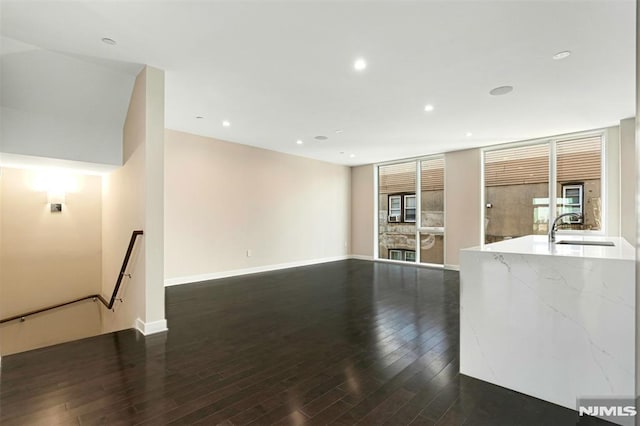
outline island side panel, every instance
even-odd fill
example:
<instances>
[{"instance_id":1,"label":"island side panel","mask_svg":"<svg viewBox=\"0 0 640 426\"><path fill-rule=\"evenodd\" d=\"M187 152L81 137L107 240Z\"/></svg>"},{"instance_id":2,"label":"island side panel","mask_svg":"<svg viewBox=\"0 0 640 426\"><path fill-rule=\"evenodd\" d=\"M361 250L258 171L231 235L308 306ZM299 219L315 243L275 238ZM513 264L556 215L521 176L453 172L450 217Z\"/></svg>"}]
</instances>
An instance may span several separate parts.
<instances>
[{"instance_id":1,"label":"island side panel","mask_svg":"<svg viewBox=\"0 0 640 426\"><path fill-rule=\"evenodd\" d=\"M462 250L460 260L461 303L460 324L461 373L552 402L576 410L576 398L590 396L632 396L634 392L635 302L634 264L628 260L612 260L484 252L472 250Z\"/></svg>"}]
</instances>

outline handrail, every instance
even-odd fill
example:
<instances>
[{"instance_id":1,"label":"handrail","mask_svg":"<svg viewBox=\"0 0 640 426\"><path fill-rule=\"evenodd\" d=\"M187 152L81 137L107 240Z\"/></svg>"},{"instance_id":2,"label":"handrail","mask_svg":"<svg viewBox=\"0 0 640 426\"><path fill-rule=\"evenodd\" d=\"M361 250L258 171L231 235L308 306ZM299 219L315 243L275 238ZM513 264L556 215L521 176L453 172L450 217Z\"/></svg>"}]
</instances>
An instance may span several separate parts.
<instances>
[{"instance_id":1,"label":"handrail","mask_svg":"<svg viewBox=\"0 0 640 426\"><path fill-rule=\"evenodd\" d=\"M133 230L130 241L112 294L109 302L100 294L96 294L87 296L70 301L14 316L0 320L0 324L13 321L19 319L22 321L27 317L46 311L55 309L86 300L91 299L98 300L108 309L112 309L122 282L123 276L128 275L130 278L130 274L125 274L126 269L136 241L137 237L144 234L142 230Z\"/></svg>"}]
</instances>

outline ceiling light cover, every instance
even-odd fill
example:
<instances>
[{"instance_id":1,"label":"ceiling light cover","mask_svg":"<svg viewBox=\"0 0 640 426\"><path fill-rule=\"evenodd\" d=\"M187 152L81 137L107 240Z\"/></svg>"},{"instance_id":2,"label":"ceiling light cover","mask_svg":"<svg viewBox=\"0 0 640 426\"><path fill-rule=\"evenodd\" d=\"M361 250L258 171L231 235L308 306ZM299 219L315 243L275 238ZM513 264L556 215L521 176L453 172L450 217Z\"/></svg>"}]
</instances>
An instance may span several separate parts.
<instances>
[{"instance_id":1,"label":"ceiling light cover","mask_svg":"<svg viewBox=\"0 0 640 426\"><path fill-rule=\"evenodd\" d=\"M298 139L296 142L296 144L301 145L303 144L303 141Z\"/></svg>"},{"instance_id":2,"label":"ceiling light cover","mask_svg":"<svg viewBox=\"0 0 640 426\"><path fill-rule=\"evenodd\" d=\"M467 137L471 137L473 135L472 132L467 132L466 135Z\"/></svg>"},{"instance_id":3,"label":"ceiling light cover","mask_svg":"<svg viewBox=\"0 0 640 426\"><path fill-rule=\"evenodd\" d=\"M555 54L552 58L555 60L561 60L566 58L570 56L571 55L571 51L567 51L569 50L565 51L562 51Z\"/></svg>"},{"instance_id":4,"label":"ceiling light cover","mask_svg":"<svg viewBox=\"0 0 640 426\"><path fill-rule=\"evenodd\" d=\"M490 95L496 96L500 96L505 95L513 91L513 86L507 86L509 85L505 86L500 86L495 88L490 91Z\"/></svg>"},{"instance_id":5,"label":"ceiling light cover","mask_svg":"<svg viewBox=\"0 0 640 426\"><path fill-rule=\"evenodd\" d=\"M430 112L434 110L434 106L430 104L426 104L428 105L425 105L424 109L426 112Z\"/></svg>"},{"instance_id":6,"label":"ceiling light cover","mask_svg":"<svg viewBox=\"0 0 640 426\"><path fill-rule=\"evenodd\" d=\"M222 123L222 124L224 127L228 127L232 124L229 121L225 120Z\"/></svg>"}]
</instances>

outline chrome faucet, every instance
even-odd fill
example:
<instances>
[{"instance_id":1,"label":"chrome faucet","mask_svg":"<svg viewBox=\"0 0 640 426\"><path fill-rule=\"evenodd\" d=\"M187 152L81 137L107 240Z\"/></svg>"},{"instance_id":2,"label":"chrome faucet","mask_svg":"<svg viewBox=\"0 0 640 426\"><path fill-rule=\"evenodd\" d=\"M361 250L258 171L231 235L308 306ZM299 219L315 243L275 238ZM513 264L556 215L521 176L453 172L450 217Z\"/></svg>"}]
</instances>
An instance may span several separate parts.
<instances>
[{"instance_id":1,"label":"chrome faucet","mask_svg":"<svg viewBox=\"0 0 640 426\"><path fill-rule=\"evenodd\" d=\"M550 229L548 236L549 243L554 243L555 241L555 234L557 230L559 223L562 218L571 216L572 217L576 219L579 219L583 216L579 213L565 213L556 217Z\"/></svg>"}]
</instances>

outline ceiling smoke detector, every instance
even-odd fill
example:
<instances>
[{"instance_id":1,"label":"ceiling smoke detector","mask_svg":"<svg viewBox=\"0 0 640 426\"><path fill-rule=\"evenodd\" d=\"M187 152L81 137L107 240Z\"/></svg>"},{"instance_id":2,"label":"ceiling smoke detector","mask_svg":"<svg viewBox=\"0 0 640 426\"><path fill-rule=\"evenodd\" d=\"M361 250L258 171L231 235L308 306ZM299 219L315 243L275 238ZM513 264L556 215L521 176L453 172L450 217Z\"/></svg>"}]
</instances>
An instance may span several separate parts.
<instances>
[{"instance_id":1,"label":"ceiling smoke detector","mask_svg":"<svg viewBox=\"0 0 640 426\"><path fill-rule=\"evenodd\" d=\"M569 50L565 51L562 51L555 54L552 58L555 60L561 60L566 58L570 56L571 55L571 51L567 51Z\"/></svg>"},{"instance_id":2,"label":"ceiling smoke detector","mask_svg":"<svg viewBox=\"0 0 640 426\"><path fill-rule=\"evenodd\" d=\"M500 96L505 95L513 91L513 86L507 86L500 86L493 89L488 93L493 96Z\"/></svg>"}]
</instances>

